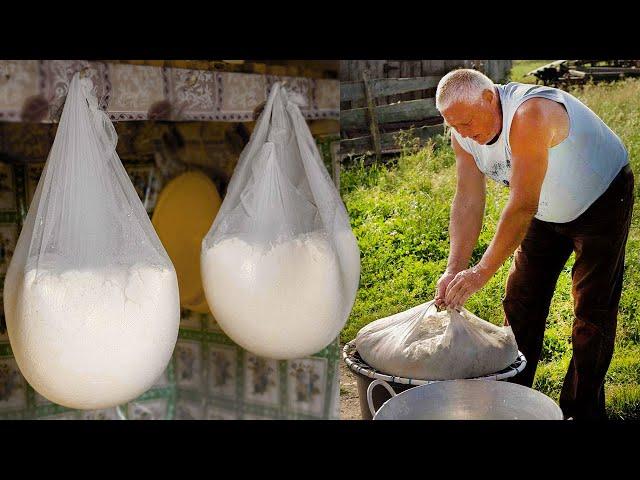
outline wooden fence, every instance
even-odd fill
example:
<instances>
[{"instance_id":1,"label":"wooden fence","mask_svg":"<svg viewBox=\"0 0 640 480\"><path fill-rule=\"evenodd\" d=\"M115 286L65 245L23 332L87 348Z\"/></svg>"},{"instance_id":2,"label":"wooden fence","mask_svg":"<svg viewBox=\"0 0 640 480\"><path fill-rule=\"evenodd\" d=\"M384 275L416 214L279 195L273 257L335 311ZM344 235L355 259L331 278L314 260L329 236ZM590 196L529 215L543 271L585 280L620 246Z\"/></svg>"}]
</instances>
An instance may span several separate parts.
<instances>
[{"instance_id":1,"label":"wooden fence","mask_svg":"<svg viewBox=\"0 0 640 480\"><path fill-rule=\"evenodd\" d=\"M411 78L432 76L441 77L448 72L457 68L477 68L496 82L502 82L507 78L512 64L512 60L341 60L340 65L339 77L341 82L356 82L362 80L362 72L367 71L372 79L393 78ZM431 97L435 93L427 90L378 97L376 101L379 105ZM340 106L346 109L366 106L364 101L354 101Z\"/></svg>"},{"instance_id":2,"label":"wooden fence","mask_svg":"<svg viewBox=\"0 0 640 480\"><path fill-rule=\"evenodd\" d=\"M370 79L366 71L361 82L348 82L341 84L341 102L365 100L367 107L341 110L340 127L343 134L340 147L340 155L362 154L372 150L378 160L382 153L389 153L398 151L400 147L396 143L396 136L399 131L413 126L415 134L421 141L425 141L432 136L443 131L442 120L435 106L435 98L424 98L377 106L375 101L378 97L394 95L430 89L436 86L441 77L434 76L411 78Z\"/></svg>"}]
</instances>

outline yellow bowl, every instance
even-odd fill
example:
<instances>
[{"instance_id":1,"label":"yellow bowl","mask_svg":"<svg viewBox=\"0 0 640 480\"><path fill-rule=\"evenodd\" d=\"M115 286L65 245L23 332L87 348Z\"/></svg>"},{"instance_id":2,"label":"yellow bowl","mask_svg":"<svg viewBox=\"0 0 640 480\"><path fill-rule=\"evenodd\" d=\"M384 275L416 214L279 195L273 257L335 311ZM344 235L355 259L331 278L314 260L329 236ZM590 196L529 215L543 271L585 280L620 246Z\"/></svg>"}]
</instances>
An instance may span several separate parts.
<instances>
[{"instance_id":1,"label":"yellow bowl","mask_svg":"<svg viewBox=\"0 0 640 480\"><path fill-rule=\"evenodd\" d=\"M152 222L176 270L179 285L180 303L183 308L202 313L210 313L205 296L201 279L200 264L201 242L210 228L221 205L221 199L215 185L204 173L192 171L183 174L170 181L160 194L152 218Z\"/></svg>"}]
</instances>

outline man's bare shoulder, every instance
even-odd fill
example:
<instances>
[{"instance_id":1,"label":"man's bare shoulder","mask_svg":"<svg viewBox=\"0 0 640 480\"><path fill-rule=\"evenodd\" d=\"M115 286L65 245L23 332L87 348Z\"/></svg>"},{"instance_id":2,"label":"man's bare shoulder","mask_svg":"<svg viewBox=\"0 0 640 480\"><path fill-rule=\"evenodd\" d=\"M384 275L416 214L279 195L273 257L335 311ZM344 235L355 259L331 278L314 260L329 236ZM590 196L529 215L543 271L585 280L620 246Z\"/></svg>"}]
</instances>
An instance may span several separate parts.
<instances>
[{"instance_id":1,"label":"man's bare shoulder","mask_svg":"<svg viewBox=\"0 0 640 480\"><path fill-rule=\"evenodd\" d=\"M548 148L558 142L554 140L558 136L562 137L567 135L562 132L568 132L569 118L564 106L558 102L545 98L535 97L525 101L519 106L514 115L511 123L510 140L513 148L513 142L524 141L529 141L537 139L541 141L545 140L549 142Z\"/></svg>"},{"instance_id":2,"label":"man's bare shoulder","mask_svg":"<svg viewBox=\"0 0 640 480\"><path fill-rule=\"evenodd\" d=\"M535 97L526 100L518 107L513 117L513 121L538 121L554 115L558 112L565 112L564 106L556 101L550 99L539 97Z\"/></svg>"}]
</instances>

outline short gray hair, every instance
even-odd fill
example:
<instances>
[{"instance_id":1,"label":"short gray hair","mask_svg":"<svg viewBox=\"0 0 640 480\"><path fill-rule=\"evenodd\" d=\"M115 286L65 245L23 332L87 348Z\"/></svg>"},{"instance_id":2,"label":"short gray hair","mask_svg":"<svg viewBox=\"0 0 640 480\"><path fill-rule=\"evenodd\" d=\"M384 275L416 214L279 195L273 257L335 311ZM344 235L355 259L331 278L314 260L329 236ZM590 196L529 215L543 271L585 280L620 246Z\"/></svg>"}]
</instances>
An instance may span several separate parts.
<instances>
[{"instance_id":1,"label":"short gray hair","mask_svg":"<svg viewBox=\"0 0 640 480\"><path fill-rule=\"evenodd\" d=\"M482 92L487 89L493 90L494 84L492 80L481 72L471 69L459 69L451 71L441 78L437 87L435 100L437 109L441 112L449 106L455 101L465 101L472 103L480 99Z\"/></svg>"}]
</instances>

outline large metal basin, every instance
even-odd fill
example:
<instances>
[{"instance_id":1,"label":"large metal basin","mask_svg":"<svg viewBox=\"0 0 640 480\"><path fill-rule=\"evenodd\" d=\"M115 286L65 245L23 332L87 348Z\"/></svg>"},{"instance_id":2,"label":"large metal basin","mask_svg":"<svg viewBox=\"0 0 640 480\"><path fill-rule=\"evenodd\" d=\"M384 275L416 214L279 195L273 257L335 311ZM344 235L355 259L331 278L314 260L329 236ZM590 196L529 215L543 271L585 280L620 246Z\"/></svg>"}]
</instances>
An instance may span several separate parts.
<instances>
[{"instance_id":1,"label":"large metal basin","mask_svg":"<svg viewBox=\"0 0 640 480\"><path fill-rule=\"evenodd\" d=\"M367 396L375 420L563 420L562 410L552 399L538 391L513 383L483 380L456 380L442 381L431 384L418 386L397 394L383 380L373 380L368 389ZM380 384L385 387L392 395L377 412L373 412L371 399L373 388Z\"/></svg>"}]
</instances>

